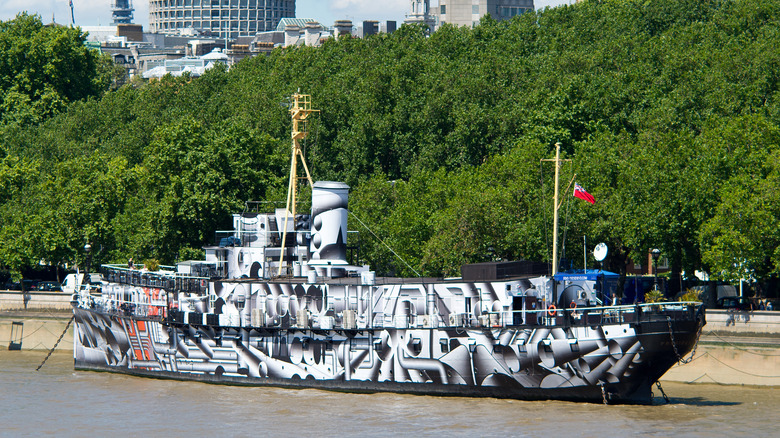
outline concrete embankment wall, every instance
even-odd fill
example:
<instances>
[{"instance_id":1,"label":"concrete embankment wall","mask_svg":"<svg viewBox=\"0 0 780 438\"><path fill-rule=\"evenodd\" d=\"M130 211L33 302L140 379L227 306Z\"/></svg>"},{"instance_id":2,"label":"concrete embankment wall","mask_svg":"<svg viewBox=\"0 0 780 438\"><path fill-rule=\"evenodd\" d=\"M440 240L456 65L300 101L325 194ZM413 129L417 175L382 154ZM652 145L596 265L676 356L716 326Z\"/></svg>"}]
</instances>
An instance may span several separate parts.
<instances>
[{"instance_id":1,"label":"concrete embankment wall","mask_svg":"<svg viewBox=\"0 0 780 438\"><path fill-rule=\"evenodd\" d=\"M18 342L21 338L22 350L48 350L52 348L65 329L72 315L71 295L60 292L31 292L24 294L18 291L0 291L0 348L7 349L11 341ZM71 325L57 348L58 351L73 351L73 326ZM13 333L16 339L12 339L13 321L23 323L16 328L21 333Z\"/></svg>"},{"instance_id":2,"label":"concrete embankment wall","mask_svg":"<svg viewBox=\"0 0 780 438\"><path fill-rule=\"evenodd\" d=\"M743 311L732 311L715 309L711 310L707 309L706 314L707 325L703 328L705 332L713 332L728 335L734 335L741 336L747 334L771 335L780 336L780 311L755 311L751 312Z\"/></svg>"},{"instance_id":3,"label":"concrete embankment wall","mask_svg":"<svg viewBox=\"0 0 780 438\"><path fill-rule=\"evenodd\" d=\"M21 310L32 311L64 311L69 312L71 309L71 295L61 292L32 292L24 293L17 291L0 291L0 311L17 311Z\"/></svg>"},{"instance_id":4,"label":"concrete embankment wall","mask_svg":"<svg viewBox=\"0 0 780 438\"><path fill-rule=\"evenodd\" d=\"M688 363L678 363L661 378L667 381L780 386L780 312L774 311L739 312L724 310L708 310L706 314L707 324L703 329L701 338L692 360ZM684 359L690 359L690 354Z\"/></svg>"},{"instance_id":5,"label":"concrete embankment wall","mask_svg":"<svg viewBox=\"0 0 780 438\"><path fill-rule=\"evenodd\" d=\"M723 337L725 342L718 344L701 343L691 361L686 364L677 364L664 375L661 380L666 381L693 383L710 383L752 385L780 386L780 347L765 347L731 343L728 338Z\"/></svg>"},{"instance_id":6,"label":"concrete embankment wall","mask_svg":"<svg viewBox=\"0 0 780 438\"><path fill-rule=\"evenodd\" d=\"M50 350L62 334L71 318L71 313L49 314L37 313L22 314L18 313L6 314L0 313L0 348L7 349L11 341L17 342L21 339L22 349L27 350ZM56 351L73 351L73 325L71 324L58 346ZM13 322L22 322L22 327L17 326L18 333L12 338L12 332Z\"/></svg>"}]
</instances>

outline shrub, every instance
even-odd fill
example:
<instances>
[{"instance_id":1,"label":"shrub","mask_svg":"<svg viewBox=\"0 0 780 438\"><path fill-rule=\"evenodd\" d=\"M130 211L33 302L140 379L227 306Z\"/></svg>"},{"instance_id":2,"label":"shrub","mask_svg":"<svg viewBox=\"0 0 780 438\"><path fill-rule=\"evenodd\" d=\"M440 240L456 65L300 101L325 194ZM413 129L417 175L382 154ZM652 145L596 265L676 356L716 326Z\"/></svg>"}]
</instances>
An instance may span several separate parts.
<instances>
[{"instance_id":1,"label":"shrub","mask_svg":"<svg viewBox=\"0 0 780 438\"><path fill-rule=\"evenodd\" d=\"M656 303L664 301L665 299L663 292L658 290L654 290L645 294L645 302L648 303Z\"/></svg>"},{"instance_id":2,"label":"shrub","mask_svg":"<svg viewBox=\"0 0 780 438\"><path fill-rule=\"evenodd\" d=\"M144 267L149 271L156 271L158 270L160 265L158 260L156 259L148 259L144 261Z\"/></svg>"},{"instance_id":3,"label":"shrub","mask_svg":"<svg viewBox=\"0 0 780 438\"><path fill-rule=\"evenodd\" d=\"M681 295L679 300L681 301L690 302L700 302L702 301L700 297L701 293L701 291L691 289L687 289L684 294Z\"/></svg>"}]
</instances>

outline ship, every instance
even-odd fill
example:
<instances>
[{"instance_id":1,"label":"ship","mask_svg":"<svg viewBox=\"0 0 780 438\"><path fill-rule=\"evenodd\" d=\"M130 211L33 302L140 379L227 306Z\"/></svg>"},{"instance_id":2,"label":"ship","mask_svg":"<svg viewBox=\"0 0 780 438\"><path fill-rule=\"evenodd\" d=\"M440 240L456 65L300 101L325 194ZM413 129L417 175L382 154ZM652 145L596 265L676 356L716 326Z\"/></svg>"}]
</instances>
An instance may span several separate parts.
<instances>
[{"instance_id":1,"label":"ship","mask_svg":"<svg viewBox=\"0 0 780 438\"><path fill-rule=\"evenodd\" d=\"M293 127L290 181L286 207L264 211L251 207L232 215L233 230L217 233L214 243L204 247L205 260L180 262L174 266L102 265L100 285L86 281L73 296L75 369L116 372L138 376L237 385L309 388L350 392L388 392L429 395L644 404L653 404L652 385L694 349L705 322L704 307L697 302L660 302L623 305L606 301L616 292L617 280L605 271L557 272L554 253L552 269L545 263L503 261L465 265L459 278L439 278L378 276L369 266L349 264L349 186L339 181L312 181L300 147L312 109L310 96L294 94L291 105ZM311 211L296 213L299 158L311 186ZM556 189L560 162L559 150L556 154Z\"/></svg>"}]
</instances>

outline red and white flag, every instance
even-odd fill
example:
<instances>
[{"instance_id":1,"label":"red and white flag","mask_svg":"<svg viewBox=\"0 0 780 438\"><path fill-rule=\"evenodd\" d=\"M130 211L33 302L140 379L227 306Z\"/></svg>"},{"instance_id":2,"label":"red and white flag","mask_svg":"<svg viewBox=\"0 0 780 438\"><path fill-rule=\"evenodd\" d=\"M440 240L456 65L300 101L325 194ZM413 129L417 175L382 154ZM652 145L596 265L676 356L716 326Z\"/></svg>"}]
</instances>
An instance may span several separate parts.
<instances>
[{"instance_id":1,"label":"red and white flag","mask_svg":"<svg viewBox=\"0 0 780 438\"><path fill-rule=\"evenodd\" d=\"M595 204L595 198L589 193L580 185L576 182L574 188L573 196L584 200L592 204Z\"/></svg>"}]
</instances>

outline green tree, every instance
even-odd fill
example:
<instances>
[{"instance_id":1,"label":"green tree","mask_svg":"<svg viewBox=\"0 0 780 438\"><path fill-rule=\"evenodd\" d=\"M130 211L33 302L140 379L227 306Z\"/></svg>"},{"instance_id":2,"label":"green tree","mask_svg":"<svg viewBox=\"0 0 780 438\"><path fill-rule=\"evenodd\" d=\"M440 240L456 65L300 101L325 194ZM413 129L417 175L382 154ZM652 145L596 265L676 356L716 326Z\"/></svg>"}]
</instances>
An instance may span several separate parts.
<instances>
[{"instance_id":1,"label":"green tree","mask_svg":"<svg viewBox=\"0 0 780 438\"><path fill-rule=\"evenodd\" d=\"M65 109L68 103L94 96L98 96L108 87L111 76L97 52L87 49L84 45L85 35L80 29L58 26L44 26L39 16L22 13L12 20L0 22L0 121L6 123L35 124Z\"/></svg>"}]
</instances>

